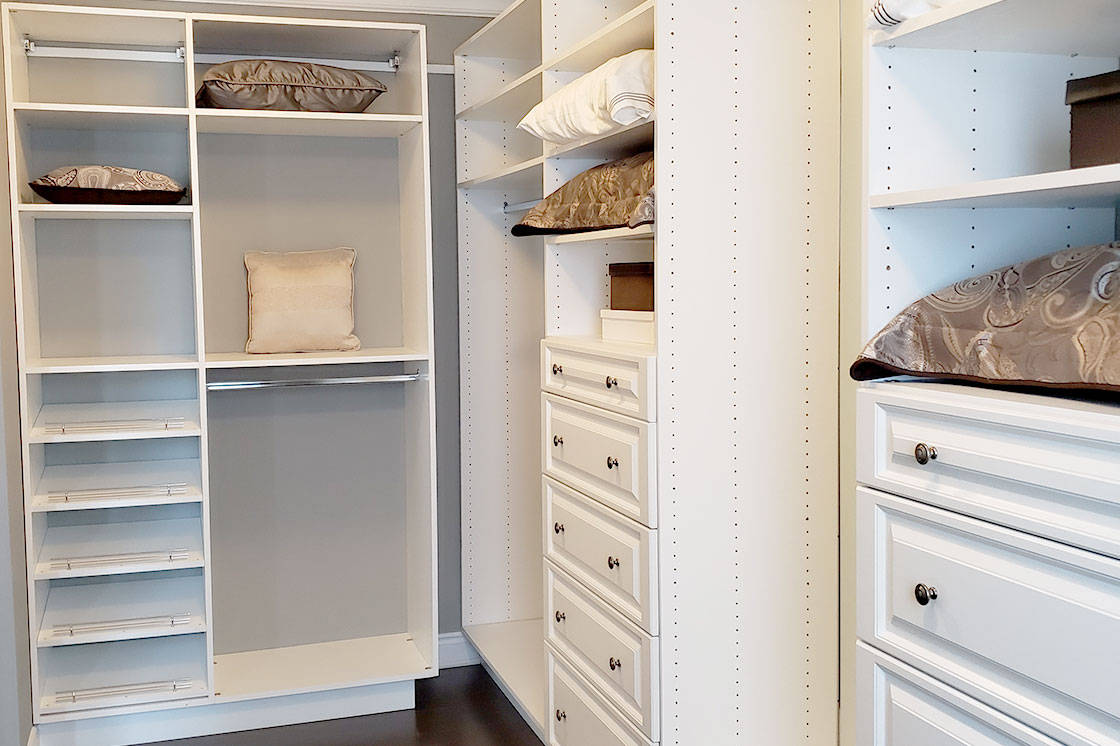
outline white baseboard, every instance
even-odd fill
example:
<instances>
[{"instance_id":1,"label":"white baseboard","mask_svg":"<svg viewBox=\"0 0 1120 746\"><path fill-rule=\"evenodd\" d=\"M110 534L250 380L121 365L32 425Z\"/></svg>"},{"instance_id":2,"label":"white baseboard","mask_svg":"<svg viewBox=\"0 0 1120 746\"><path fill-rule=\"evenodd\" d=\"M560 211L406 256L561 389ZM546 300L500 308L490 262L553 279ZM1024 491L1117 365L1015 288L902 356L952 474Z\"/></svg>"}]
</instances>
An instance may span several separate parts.
<instances>
[{"instance_id":1,"label":"white baseboard","mask_svg":"<svg viewBox=\"0 0 1120 746\"><path fill-rule=\"evenodd\" d=\"M481 664L481 659L477 652L461 631L452 633L444 633L439 635L439 665L441 669L454 668Z\"/></svg>"}]
</instances>

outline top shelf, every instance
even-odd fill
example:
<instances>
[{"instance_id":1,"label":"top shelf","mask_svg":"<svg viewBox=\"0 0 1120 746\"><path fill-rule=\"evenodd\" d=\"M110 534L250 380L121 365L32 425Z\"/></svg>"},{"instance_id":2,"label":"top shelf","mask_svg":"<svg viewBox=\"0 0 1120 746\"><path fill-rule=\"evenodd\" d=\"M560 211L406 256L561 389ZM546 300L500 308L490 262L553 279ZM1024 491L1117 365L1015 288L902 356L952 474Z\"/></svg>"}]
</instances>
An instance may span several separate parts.
<instances>
[{"instance_id":1,"label":"top shelf","mask_svg":"<svg viewBox=\"0 0 1120 746\"><path fill-rule=\"evenodd\" d=\"M541 0L518 0L456 49L455 56L519 59L539 63L541 59Z\"/></svg>"},{"instance_id":2,"label":"top shelf","mask_svg":"<svg viewBox=\"0 0 1120 746\"><path fill-rule=\"evenodd\" d=\"M1066 0L1060 4L1050 0L961 0L903 23L891 31L873 32L872 39L873 46L954 50L1113 57L1120 56L1120 4L1112 0Z\"/></svg>"}]
</instances>

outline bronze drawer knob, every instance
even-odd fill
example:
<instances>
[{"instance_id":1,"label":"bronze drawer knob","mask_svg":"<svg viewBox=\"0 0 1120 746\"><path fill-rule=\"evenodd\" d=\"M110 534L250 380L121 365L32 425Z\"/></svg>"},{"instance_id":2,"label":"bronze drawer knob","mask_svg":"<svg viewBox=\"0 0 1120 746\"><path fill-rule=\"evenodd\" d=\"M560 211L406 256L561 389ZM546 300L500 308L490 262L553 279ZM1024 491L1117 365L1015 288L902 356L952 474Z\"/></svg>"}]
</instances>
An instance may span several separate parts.
<instances>
[{"instance_id":1,"label":"bronze drawer knob","mask_svg":"<svg viewBox=\"0 0 1120 746\"><path fill-rule=\"evenodd\" d=\"M938 593L937 588L923 584L918 584L915 588L914 593L917 603L922 606L926 606L931 602L938 598Z\"/></svg>"},{"instance_id":2,"label":"bronze drawer knob","mask_svg":"<svg viewBox=\"0 0 1120 746\"><path fill-rule=\"evenodd\" d=\"M915 459L919 465L925 466L931 461L938 459L937 449L924 443L919 443L915 446L914 453Z\"/></svg>"}]
</instances>

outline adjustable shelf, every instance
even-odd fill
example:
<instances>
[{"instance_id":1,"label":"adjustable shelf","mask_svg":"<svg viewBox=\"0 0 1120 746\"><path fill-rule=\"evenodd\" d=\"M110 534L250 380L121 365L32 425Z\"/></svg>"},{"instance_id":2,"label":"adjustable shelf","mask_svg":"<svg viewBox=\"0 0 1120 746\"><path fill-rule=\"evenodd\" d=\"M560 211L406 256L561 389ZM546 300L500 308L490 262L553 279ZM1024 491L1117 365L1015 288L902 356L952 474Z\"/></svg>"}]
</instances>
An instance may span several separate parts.
<instances>
[{"instance_id":1,"label":"adjustable shelf","mask_svg":"<svg viewBox=\"0 0 1120 746\"><path fill-rule=\"evenodd\" d=\"M136 131L186 131L188 127L188 109L183 107L121 106L114 105L37 103L17 102L12 104L17 123L44 129Z\"/></svg>"},{"instance_id":2,"label":"adjustable shelf","mask_svg":"<svg viewBox=\"0 0 1120 746\"><path fill-rule=\"evenodd\" d=\"M597 159L614 160L644 151L653 149L655 121L650 120L639 122L608 134L590 138L561 146L546 144L546 157L553 158Z\"/></svg>"},{"instance_id":3,"label":"adjustable shelf","mask_svg":"<svg viewBox=\"0 0 1120 746\"><path fill-rule=\"evenodd\" d=\"M29 434L31 443L52 443L188 437L198 436L200 432L198 400L168 400L162 401L77 403L42 405Z\"/></svg>"},{"instance_id":4,"label":"adjustable shelf","mask_svg":"<svg viewBox=\"0 0 1120 746\"><path fill-rule=\"evenodd\" d=\"M132 355L130 356L93 356L36 358L28 361L25 367L28 373L39 374L145 371L178 370L187 370L196 368L200 365L195 355Z\"/></svg>"},{"instance_id":5,"label":"adjustable shelf","mask_svg":"<svg viewBox=\"0 0 1120 746\"><path fill-rule=\"evenodd\" d=\"M34 512L51 512L191 503L202 501L200 462L196 459L133 461L121 463L108 463L47 466L33 489L30 508Z\"/></svg>"},{"instance_id":6,"label":"adjustable shelf","mask_svg":"<svg viewBox=\"0 0 1120 746\"><path fill-rule=\"evenodd\" d=\"M901 24L893 30L876 32L871 40L874 46L979 51L1110 57L1120 56L1120 6L1110 0L1067 0L1058 6L1051 0L959 0ZM1058 17L1091 19L1084 23L1055 21Z\"/></svg>"},{"instance_id":7,"label":"adjustable shelf","mask_svg":"<svg viewBox=\"0 0 1120 746\"><path fill-rule=\"evenodd\" d=\"M572 47L542 65L545 70L586 73L593 70L610 59L641 49L652 49L654 45L655 0L647 0L635 8L597 31Z\"/></svg>"},{"instance_id":8,"label":"adjustable shelf","mask_svg":"<svg viewBox=\"0 0 1120 746\"><path fill-rule=\"evenodd\" d=\"M206 109L195 109L198 133L268 135L288 135L363 138L397 138L421 125L422 117L417 115L351 113L335 113Z\"/></svg>"},{"instance_id":9,"label":"adjustable shelf","mask_svg":"<svg viewBox=\"0 0 1120 746\"><path fill-rule=\"evenodd\" d=\"M193 206L188 204L164 206L155 205L61 204L45 204L29 203L19 205L17 209L20 216L40 220L50 219L69 220L181 220L190 221L193 215Z\"/></svg>"},{"instance_id":10,"label":"adjustable shelf","mask_svg":"<svg viewBox=\"0 0 1120 746\"><path fill-rule=\"evenodd\" d=\"M113 523L49 526L46 530L34 571L35 579L94 577L204 567L200 520L195 517Z\"/></svg>"},{"instance_id":11,"label":"adjustable shelf","mask_svg":"<svg viewBox=\"0 0 1120 746\"><path fill-rule=\"evenodd\" d=\"M542 67L537 67L502 88L492 95L459 111L456 116L458 120L510 121L515 124L522 118L538 103L542 100Z\"/></svg>"},{"instance_id":12,"label":"adjustable shelf","mask_svg":"<svg viewBox=\"0 0 1120 746\"><path fill-rule=\"evenodd\" d=\"M504 192L508 194L520 194L530 192L538 194L541 190L545 157L541 156L509 166L481 177L461 182L457 185L464 189L481 189Z\"/></svg>"},{"instance_id":13,"label":"adjustable shelf","mask_svg":"<svg viewBox=\"0 0 1120 746\"><path fill-rule=\"evenodd\" d=\"M912 208L1046 208L1113 207L1120 198L1120 164L991 180L929 189L870 195L871 209L914 207Z\"/></svg>"},{"instance_id":14,"label":"adjustable shelf","mask_svg":"<svg viewBox=\"0 0 1120 746\"><path fill-rule=\"evenodd\" d=\"M425 353L404 347L394 348L366 348L350 352L320 352L277 354L253 354L241 352L219 353L207 353L204 364L207 369L254 368L271 367L399 362L419 362L429 360L429 356Z\"/></svg>"},{"instance_id":15,"label":"adjustable shelf","mask_svg":"<svg viewBox=\"0 0 1120 746\"><path fill-rule=\"evenodd\" d=\"M38 648L43 695L39 699L40 712L47 717L76 712L204 697L208 695L205 635L192 634L158 638L148 638L44 648Z\"/></svg>"},{"instance_id":16,"label":"adjustable shelf","mask_svg":"<svg viewBox=\"0 0 1120 746\"><path fill-rule=\"evenodd\" d=\"M198 634L206 631L205 612L205 589L201 574L176 577L89 583L81 585L53 586L49 589L37 639L38 648L56 647L104 642Z\"/></svg>"},{"instance_id":17,"label":"adjustable shelf","mask_svg":"<svg viewBox=\"0 0 1120 746\"><path fill-rule=\"evenodd\" d=\"M655 236L654 226L650 225L644 225L637 228L621 228L551 236L547 237L547 243L551 245L572 245L600 243L606 241L621 241L652 240Z\"/></svg>"},{"instance_id":18,"label":"adjustable shelf","mask_svg":"<svg viewBox=\"0 0 1120 746\"><path fill-rule=\"evenodd\" d=\"M540 21L541 9L540 0L520 0L511 5L456 49L456 55L489 58L507 58L540 61L541 51Z\"/></svg>"}]
</instances>

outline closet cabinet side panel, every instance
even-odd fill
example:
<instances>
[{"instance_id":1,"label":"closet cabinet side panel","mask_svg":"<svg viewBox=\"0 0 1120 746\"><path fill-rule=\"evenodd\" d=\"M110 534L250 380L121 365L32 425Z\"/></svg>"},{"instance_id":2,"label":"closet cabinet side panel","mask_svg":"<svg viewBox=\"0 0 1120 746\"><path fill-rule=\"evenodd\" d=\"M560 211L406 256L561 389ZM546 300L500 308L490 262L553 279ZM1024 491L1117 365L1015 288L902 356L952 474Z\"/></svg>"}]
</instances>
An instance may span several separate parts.
<instances>
[{"instance_id":1,"label":"closet cabinet side panel","mask_svg":"<svg viewBox=\"0 0 1120 746\"><path fill-rule=\"evenodd\" d=\"M658 424L662 653L662 738L664 744L835 744L837 723L837 399L839 155L839 4L833 0L729 5L712 1L663 0L657 4L658 100Z\"/></svg>"},{"instance_id":2,"label":"closet cabinet side panel","mask_svg":"<svg viewBox=\"0 0 1120 746\"><path fill-rule=\"evenodd\" d=\"M543 253L538 242L515 239L509 233L515 219L502 212L500 199L462 189L459 197L460 255L460 344L463 622L465 626L539 618L543 599L541 574L540 423L539 360L544 327Z\"/></svg>"}]
</instances>

